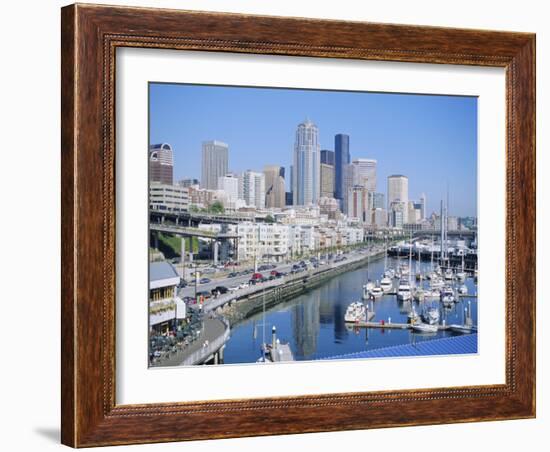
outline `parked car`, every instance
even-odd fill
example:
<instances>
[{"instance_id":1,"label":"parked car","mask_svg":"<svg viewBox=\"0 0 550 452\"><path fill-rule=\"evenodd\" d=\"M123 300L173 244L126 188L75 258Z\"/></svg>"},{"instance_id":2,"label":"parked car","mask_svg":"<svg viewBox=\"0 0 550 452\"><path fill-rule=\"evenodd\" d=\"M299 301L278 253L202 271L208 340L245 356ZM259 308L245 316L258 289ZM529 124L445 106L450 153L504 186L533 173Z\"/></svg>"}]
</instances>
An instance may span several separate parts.
<instances>
[{"instance_id":1,"label":"parked car","mask_svg":"<svg viewBox=\"0 0 550 452\"><path fill-rule=\"evenodd\" d=\"M248 288L249 286L249 284L245 282L241 283L239 287L242 289Z\"/></svg>"},{"instance_id":2,"label":"parked car","mask_svg":"<svg viewBox=\"0 0 550 452\"><path fill-rule=\"evenodd\" d=\"M233 278L237 276L238 274L236 272L233 272L229 273L228 277L231 278Z\"/></svg>"},{"instance_id":3,"label":"parked car","mask_svg":"<svg viewBox=\"0 0 550 452\"><path fill-rule=\"evenodd\" d=\"M220 294L225 294L228 292L228 288L224 286L217 286L211 291L213 294L217 292Z\"/></svg>"},{"instance_id":4,"label":"parked car","mask_svg":"<svg viewBox=\"0 0 550 452\"><path fill-rule=\"evenodd\" d=\"M241 285L232 285L234 286L229 286L228 289L231 293L232 292L239 290L241 287Z\"/></svg>"},{"instance_id":5,"label":"parked car","mask_svg":"<svg viewBox=\"0 0 550 452\"><path fill-rule=\"evenodd\" d=\"M212 281L208 278L201 278L199 282L201 284L206 284L211 282Z\"/></svg>"},{"instance_id":6,"label":"parked car","mask_svg":"<svg viewBox=\"0 0 550 452\"><path fill-rule=\"evenodd\" d=\"M260 273L254 273L251 278L252 280L256 280L264 278L262 277L264 276Z\"/></svg>"}]
</instances>

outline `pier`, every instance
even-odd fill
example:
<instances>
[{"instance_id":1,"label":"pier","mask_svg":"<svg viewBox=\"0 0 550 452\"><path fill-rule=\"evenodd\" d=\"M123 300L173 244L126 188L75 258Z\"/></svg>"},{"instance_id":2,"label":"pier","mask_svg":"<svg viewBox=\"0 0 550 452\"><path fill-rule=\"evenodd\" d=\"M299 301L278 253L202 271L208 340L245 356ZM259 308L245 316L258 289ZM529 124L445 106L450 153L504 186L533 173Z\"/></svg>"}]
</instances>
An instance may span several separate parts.
<instances>
[{"instance_id":1,"label":"pier","mask_svg":"<svg viewBox=\"0 0 550 452\"><path fill-rule=\"evenodd\" d=\"M355 322L349 322L348 325L353 326L365 328L391 329L412 329L413 324L409 323L390 323L382 321L376 322L366 321L364 322L359 321ZM450 325L445 325L437 324L438 331L444 331L450 329Z\"/></svg>"}]
</instances>

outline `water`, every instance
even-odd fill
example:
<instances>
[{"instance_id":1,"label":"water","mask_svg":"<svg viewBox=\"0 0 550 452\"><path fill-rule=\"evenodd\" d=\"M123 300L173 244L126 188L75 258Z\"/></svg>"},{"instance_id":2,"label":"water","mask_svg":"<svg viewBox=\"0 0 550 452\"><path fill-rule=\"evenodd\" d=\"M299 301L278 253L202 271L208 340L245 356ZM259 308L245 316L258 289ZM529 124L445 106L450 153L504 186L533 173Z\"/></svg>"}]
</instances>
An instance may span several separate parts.
<instances>
[{"instance_id":1,"label":"water","mask_svg":"<svg viewBox=\"0 0 550 452\"><path fill-rule=\"evenodd\" d=\"M344 317L347 307L350 303L361 299L362 287L367 279L367 267L334 277L321 286L298 297L280 304L265 312L265 317L260 313L234 326L224 353L224 363L255 363L259 357L265 329L266 342L271 342L271 330L274 325L277 330L277 337L289 343L296 360L311 360L384 347L428 340L453 335L450 331L441 331L427 335L415 333L409 330L399 330L355 328L345 324ZM411 307L411 302L402 303L398 302L395 295L386 295L374 302L376 315L372 321L387 320L390 316L393 323L407 323L407 315ZM441 306L441 320L445 319L447 324L463 324L464 306L470 302L474 325L477 325L477 298L466 298L455 304L450 310L446 311L438 301L433 302L434 306ZM384 270L384 260L380 259L369 264L368 275L371 280L380 280ZM477 288L472 278L468 278L465 283L470 295L477 293ZM417 266L424 270L430 268L430 263L413 262L413 276L417 270ZM388 265L397 268L398 264L396 259L388 259ZM422 312L418 303L414 302L418 313Z\"/></svg>"}]
</instances>

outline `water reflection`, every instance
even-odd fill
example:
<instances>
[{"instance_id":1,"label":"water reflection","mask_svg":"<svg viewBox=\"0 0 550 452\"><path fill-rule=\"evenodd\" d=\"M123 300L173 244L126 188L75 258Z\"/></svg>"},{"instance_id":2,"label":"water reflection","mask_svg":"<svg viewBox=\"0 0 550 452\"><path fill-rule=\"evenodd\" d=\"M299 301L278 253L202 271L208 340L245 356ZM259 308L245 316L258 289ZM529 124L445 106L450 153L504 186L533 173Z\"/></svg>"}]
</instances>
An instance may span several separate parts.
<instances>
[{"instance_id":1,"label":"water reflection","mask_svg":"<svg viewBox=\"0 0 550 452\"><path fill-rule=\"evenodd\" d=\"M239 363L256 362L259 356L264 328L270 336L272 326L276 326L278 336L281 340L288 341L296 360L307 360L330 357L377 348L417 342L452 335L450 331L440 331L431 335L413 333L409 330L372 329L356 328L345 324L344 315L348 304L361 298L362 285L366 282L367 274L366 267L351 272L345 273L294 299L278 305L266 312L265 317L260 313L235 326L224 353L224 363ZM395 295L386 295L374 302L375 316L374 321L389 320L393 322L405 323L413 305L419 314L422 310L422 305L416 302L397 302ZM466 298L446 309L437 301L433 304L440 307L440 318L448 324L463 324L464 310L470 303L474 325L477 325L477 298ZM380 279L384 268L383 259L371 263L368 273L373 280ZM465 283L469 294L475 294L477 290L472 278L468 278ZM414 262L413 267L414 274L420 269L426 269L431 264ZM389 265L395 267L399 264L391 259Z\"/></svg>"}]
</instances>

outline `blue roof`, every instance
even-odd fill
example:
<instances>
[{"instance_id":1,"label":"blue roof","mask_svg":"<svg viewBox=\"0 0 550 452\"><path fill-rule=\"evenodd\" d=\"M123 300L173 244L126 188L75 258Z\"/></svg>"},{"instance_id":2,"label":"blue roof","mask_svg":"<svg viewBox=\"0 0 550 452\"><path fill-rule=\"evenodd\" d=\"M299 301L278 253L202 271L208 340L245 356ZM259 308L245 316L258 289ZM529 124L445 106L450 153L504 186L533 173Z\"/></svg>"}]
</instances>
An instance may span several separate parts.
<instances>
[{"instance_id":1,"label":"blue roof","mask_svg":"<svg viewBox=\"0 0 550 452\"><path fill-rule=\"evenodd\" d=\"M345 359L368 358L383 358L442 355L467 354L473 354L477 353L478 349L477 345L479 336L475 333L437 339L420 341L414 344L407 344L388 347L334 356L320 359Z\"/></svg>"},{"instance_id":2,"label":"blue roof","mask_svg":"<svg viewBox=\"0 0 550 452\"><path fill-rule=\"evenodd\" d=\"M170 263L162 261L157 262L150 262L149 267L149 281L155 281L162 280L171 278L180 277L179 276L174 267Z\"/></svg>"}]
</instances>

